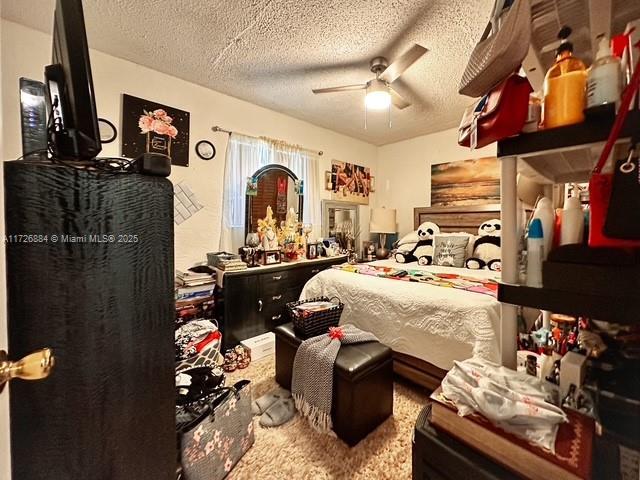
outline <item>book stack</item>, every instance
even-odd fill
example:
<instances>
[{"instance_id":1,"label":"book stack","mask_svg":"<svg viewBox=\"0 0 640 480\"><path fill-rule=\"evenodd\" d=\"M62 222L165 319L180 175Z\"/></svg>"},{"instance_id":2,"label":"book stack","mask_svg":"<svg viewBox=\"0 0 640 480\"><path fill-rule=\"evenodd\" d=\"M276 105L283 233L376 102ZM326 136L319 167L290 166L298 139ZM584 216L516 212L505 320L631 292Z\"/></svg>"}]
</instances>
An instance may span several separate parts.
<instances>
[{"instance_id":1,"label":"book stack","mask_svg":"<svg viewBox=\"0 0 640 480\"><path fill-rule=\"evenodd\" d=\"M176 300L181 300L206 296L212 296L216 282L215 277L207 273L197 273L189 271L185 272L177 270L175 283L177 287L176 292Z\"/></svg>"},{"instance_id":2,"label":"book stack","mask_svg":"<svg viewBox=\"0 0 640 480\"><path fill-rule=\"evenodd\" d=\"M242 260L240 255L225 252L207 253L208 264L224 272L246 270L248 265Z\"/></svg>"},{"instance_id":3,"label":"book stack","mask_svg":"<svg viewBox=\"0 0 640 480\"><path fill-rule=\"evenodd\" d=\"M537 480L564 479L591 479L594 426L593 420L571 411L567 411L569 422L560 425L555 444L555 454L543 449L501 429L493 424L482 415L476 414L460 417L454 404L444 397L440 387L431 394L432 403L431 424L437 429L445 432L522 477Z\"/></svg>"},{"instance_id":4,"label":"book stack","mask_svg":"<svg viewBox=\"0 0 640 480\"><path fill-rule=\"evenodd\" d=\"M176 325L181 325L189 321L196 319L213 319L215 315L215 308L214 291L216 283L215 276L207 273L201 273L176 271L175 287L176 311Z\"/></svg>"},{"instance_id":5,"label":"book stack","mask_svg":"<svg viewBox=\"0 0 640 480\"><path fill-rule=\"evenodd\" d=\"M248 268L246 263L239 259L234 259L232 260L222 260L217 263L219 264L215 267L225 272L246 270Z\"/></svg>"}]
</instances>

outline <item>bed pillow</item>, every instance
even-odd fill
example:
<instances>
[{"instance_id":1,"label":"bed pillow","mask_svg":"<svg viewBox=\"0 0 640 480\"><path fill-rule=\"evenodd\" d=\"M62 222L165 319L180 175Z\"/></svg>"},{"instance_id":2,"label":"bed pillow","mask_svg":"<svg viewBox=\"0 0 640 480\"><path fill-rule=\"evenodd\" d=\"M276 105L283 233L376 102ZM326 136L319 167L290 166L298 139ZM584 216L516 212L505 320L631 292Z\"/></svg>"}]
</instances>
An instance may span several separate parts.
<instances>
[{"instance_id":1,"label":"bed pillow","mask_svg":"<svg viewBox=\"0 0 640 480\"><path fill-rule=\"evenodd\" d=\"M469 237L460 235L436 235L434 242L433 264L440 266L464 267L467 254L467 248L469 241Z\"/></svg>"}]
</instances>

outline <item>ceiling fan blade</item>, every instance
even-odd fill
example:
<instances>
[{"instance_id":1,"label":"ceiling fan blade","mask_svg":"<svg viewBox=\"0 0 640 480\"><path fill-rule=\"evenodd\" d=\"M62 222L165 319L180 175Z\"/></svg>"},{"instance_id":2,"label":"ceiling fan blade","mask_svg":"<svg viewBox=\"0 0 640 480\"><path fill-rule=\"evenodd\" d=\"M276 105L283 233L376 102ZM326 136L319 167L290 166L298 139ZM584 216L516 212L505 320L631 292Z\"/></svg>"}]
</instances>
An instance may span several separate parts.
<instances>
[{"instance_id":1,"label":"ceiling fan blade","mask_svg":"<svg viewBox=\"0 0 640 480\"><path fill-rule=\"evenodd\" d=\"M415 43L413 46L399 57L384 70L379 77L381 79L391 84L394 81L401 75L414 63L429 50Z\"/></svg>"},{"instance_id":2,"label":"ceiling fan blade","mask_svg":"<svg viewBox=\"0 0 640 480\"><path fill-rule=\"evenodd\" d=\"M352 85L336 87L323 88L319 89L312 89L313 94L327 93L340 92L357 90L366 89L368 85L364 84L357 85Z\"/></svg>"},{"instance_id":3,"label":"ceiling fan blade","mask_svg":"<svg viewBox=\"0 0 640 480\"><path fill-rule=\"evenodd\" d=\"M389 88L389 92L390 90L392 104L397 108L402 110L403 109L411 105L411 103L406 100L392 88Z\"/></svg>"}]
</instances>

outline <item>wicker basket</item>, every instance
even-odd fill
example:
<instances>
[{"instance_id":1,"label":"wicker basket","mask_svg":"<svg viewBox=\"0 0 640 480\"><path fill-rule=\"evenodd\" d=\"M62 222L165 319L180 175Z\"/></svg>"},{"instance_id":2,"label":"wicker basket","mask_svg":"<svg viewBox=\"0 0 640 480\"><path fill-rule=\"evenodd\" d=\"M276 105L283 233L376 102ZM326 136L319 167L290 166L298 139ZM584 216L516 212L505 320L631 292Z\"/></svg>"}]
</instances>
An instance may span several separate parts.
<instances>
[{"instance_id":1,"label":"wicker basket","mask_svg":"<svg viewBox=\"0 0 640 480\"><path fill-rule=\"evenodd\" d=\"M336 297L329 298L327 297L317 297L314 298L287 303L287 310L293 323L295 333L301 338L305 339L327 333L329 328L338 326L341 315L345 305ZM303 316L300 311L296 310L298 305L316 301L326 301L337 302L334 307L318 312L308 312Z\"/></svg>"}]
</instances>

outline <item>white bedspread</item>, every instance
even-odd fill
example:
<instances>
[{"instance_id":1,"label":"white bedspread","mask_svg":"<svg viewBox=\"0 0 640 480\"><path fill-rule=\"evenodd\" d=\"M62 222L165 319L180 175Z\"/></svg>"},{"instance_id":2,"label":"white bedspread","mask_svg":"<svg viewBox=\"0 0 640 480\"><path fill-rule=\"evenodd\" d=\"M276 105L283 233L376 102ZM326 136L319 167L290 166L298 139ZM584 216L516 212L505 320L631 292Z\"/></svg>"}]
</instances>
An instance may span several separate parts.
<instances>
[{"instance_id":1,"label":"white bedspread","mask_svg":"<svg viewBox=\"0 0 640 480\"><path fill-rule=\"evenodd\" d=\"M444 369L451 369L454 360L463 360L472 356L477 356L496 362L500 359L499 345L500 305L495 298L487 295L420 283L375 277L332 269L327 269L310 279L302 290L301 299L324 295L330 297L337 296L346 305L340 323L351 323L364 330L372 332L384 343L395 351L419 358ZM499 275L494 272L435 266L422 267L415 263L401 265L394 261L383 260L371 264L397 268L418 269L436 273L453 273L469 277L498 279Z\"/></svg>"}]
</instances>

